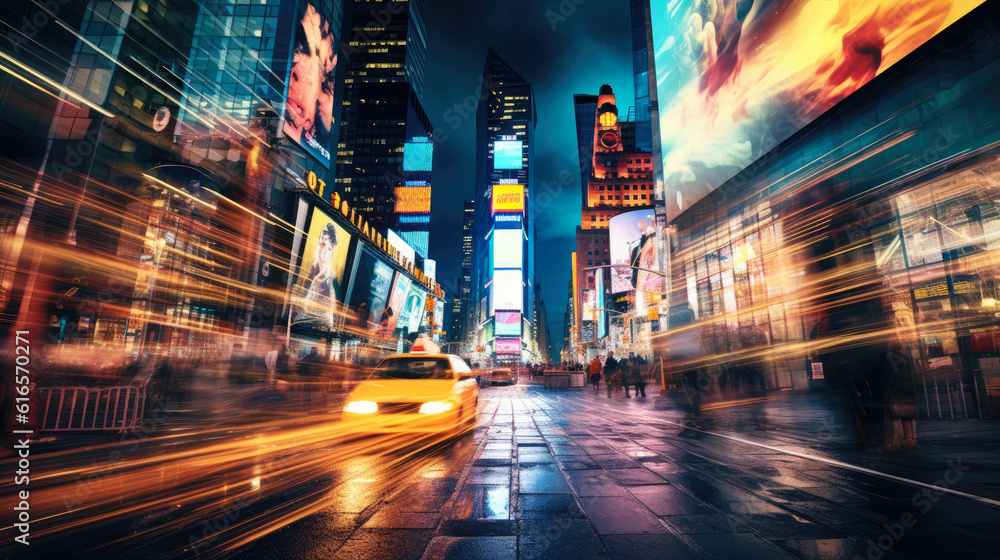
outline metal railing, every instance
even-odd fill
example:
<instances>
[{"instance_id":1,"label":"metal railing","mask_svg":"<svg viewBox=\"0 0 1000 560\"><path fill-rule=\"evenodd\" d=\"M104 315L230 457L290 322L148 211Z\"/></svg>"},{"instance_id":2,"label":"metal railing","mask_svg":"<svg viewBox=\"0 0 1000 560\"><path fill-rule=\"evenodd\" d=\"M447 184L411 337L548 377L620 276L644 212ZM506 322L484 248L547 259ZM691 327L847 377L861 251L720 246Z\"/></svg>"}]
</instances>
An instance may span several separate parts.
<instances>
[{"instance_id":1,"label":"metal railing","mask_svg":"<svg viewBox=\"0 0 1000 560\"><path fill-rule=\"evenodd\" d=\"M38 389L38 403L43 413L39 431L113 431L124 432L138 428L142 422L146 397L145 388L133 386L117 386L101 388L73 387L55 387Z\"/></svg>"}]
</instances>

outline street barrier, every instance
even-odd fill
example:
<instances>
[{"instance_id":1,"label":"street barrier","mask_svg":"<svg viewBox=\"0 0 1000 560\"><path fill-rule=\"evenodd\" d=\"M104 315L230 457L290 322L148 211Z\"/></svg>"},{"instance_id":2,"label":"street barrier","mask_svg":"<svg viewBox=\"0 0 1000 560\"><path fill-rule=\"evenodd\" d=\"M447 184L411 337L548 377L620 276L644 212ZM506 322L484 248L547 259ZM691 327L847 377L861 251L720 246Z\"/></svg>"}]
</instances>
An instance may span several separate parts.
<instances>
[{"instance_id":1,"label":"street barrier","mask_svg":"<svg viewBox=\"0 0 1000 560\"><path fill-rule=\"evenodd\" d=\"M118 386L101 388L73 387L55 387L38 389L38 402L43 412L39 431L111 431L125 432L140 427L143 417L146 394L144 388L132 386Z\"/></svg>"}]
</instances>

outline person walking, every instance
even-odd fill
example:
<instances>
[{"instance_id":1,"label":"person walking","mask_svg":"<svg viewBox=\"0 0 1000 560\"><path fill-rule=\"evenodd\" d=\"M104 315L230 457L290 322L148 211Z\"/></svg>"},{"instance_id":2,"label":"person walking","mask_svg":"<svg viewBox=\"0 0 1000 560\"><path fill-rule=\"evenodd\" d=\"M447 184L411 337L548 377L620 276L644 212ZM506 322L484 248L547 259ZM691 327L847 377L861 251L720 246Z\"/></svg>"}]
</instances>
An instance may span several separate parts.
<instances>
[{"instance_id":1,"label":"person walking","mask_svg":"<svg viewBox=\"0 0 1000 560\"><path fill-rule=\"evenodd\" d=\"M619 363L619 369L622 386L624 387L625 395L626 398L631 398L629 389L631 381L630 372L629 358L623 358Z\"/></svg>"},{"instance_id":2,"label":"person walking","mask_svg":"<svg viewBox=\"0 0 1000 560\"><path fill-rule=\"evenodd\" d=\"M610 350L604 365L604 376L606 379L608 397L612 398L613 387L614 383L617 383L617 373L619 366L618 362L614 357L614 352Z\"/></svg>"},{"instance_id":3,"label":"person walking","mask_svg":"<svg viewBox=\"0 0 1000 560\"><path fill-rule=\"evenodd\" d=\"M602 369L601 361L599 356L595 356L589 366L589 372L590 380L594 388L595 396L598 392Z\"/></svg>"},{"instance_id":4,"label":"person walking","mask_svg":"<svg viewBox=\"0 0 1000 560\"><path fill-rule=\"evenodd\" d=\"M630 379L631 383L635 388L635 397L646 397L645 389L646 383L642 373L641 366L637 358L630 361Z\"/></svg>"}]
</instances>

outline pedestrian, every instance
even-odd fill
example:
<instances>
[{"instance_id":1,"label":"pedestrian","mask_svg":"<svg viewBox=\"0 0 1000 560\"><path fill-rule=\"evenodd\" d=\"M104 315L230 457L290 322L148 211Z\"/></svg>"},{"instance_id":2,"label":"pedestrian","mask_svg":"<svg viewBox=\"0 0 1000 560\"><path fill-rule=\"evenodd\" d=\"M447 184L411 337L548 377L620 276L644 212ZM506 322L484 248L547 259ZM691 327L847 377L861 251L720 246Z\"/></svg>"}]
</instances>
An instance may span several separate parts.
<instances>
[{"instance_id":1,"label":"pedestrian","mask_svg":"<svg viewBox=\"0 0 1000 560\"><path fill-rule=\"evenodd\" d=\"M914 394L913 380L914 372L911 360L911 355L904 344L897 340L890 343L885 366L885 376L884 417L885 429L883 449L887 451L902 451L911 450L916 447L916 420L918 410Z\"/></svg>"},{"instance_id":2,"label":"pedestrian","mask_svg":"<svg viewBox=\"0 0 1000 560\"><path fill-rule=\"evenodd\" d=\"M684 428L679 435L687 437L700 435L698 431L699 427L698 423L701 419L701 396L702 391L699 385L699 379L708 374L705 369L693 367L684 371L682 377L684 386L682 390L684 394L685 398L684 406L686 414L683 422Z\"/></svg>"},{"instance_id":3,"label":"pedestrian","mask_svg":"<svg viewBox=\"0 0 1000 560\"><path fill-rule=\"evenodd\" d=\"M623 358L619 363L619 367L621 383L624 388L625 396L627 398L631 398L629 389L631 380L629 358Z\"/></svg>"},{"instance_id":4,"label":"pedestrian","mask_svg":"<svg viewBox=\"0 0 1000 560\"><path fill-rule=\"evenodd\" d=\"M595 396L598 392L599 384L602 370L601 361L599 356L595 356L589 366L590 380L594 387Z\"/></svg>"},{"instance_id":5,"label":"pedestrian","mask_svg":"<svg viewBox=\"0 0 1000 560\"><path fill-rule=\"evenodd\" d=\"M608 397L611 398L614 384L618 382L617 373L619 365L617 360L614 357L614 352L610 350L604 365L604 376L606 379Z\"/></svg>"},{"instance_id":6,"label":"pedestrian","mask_svg":"<svg viewBox=\"0 0 1000 560\"><path fill-rule=\"evenodd\" d=\"M646 383L642 373L641 366L637 358L630 361L630 380L635 389L635 393L636 397L646 397L645 389Z\"/></svg>"},{"instance_id":7,"label":"pedestrian","mask_svg":"<svg viewBox=\"0 0 1000 560\"><path fill-rule=\"evenodd\" d=\"M320 372L322 361L322 359L318 353L318 346L313 346L309 354L302 358L301 362L306 370L302 373L312 376L317 376Z\"/></svg>"}]
</instances>

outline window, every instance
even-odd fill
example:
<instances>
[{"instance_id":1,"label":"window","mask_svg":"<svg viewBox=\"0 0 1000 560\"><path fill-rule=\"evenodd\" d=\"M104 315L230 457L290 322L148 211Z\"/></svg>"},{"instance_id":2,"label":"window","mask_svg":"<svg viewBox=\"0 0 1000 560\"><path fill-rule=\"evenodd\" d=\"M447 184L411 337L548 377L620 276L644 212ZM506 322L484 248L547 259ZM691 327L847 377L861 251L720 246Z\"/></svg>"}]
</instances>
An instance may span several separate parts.
<instances>
[{"instance_id":1,"label":"window","mask_svg":"<svg viewBox=\"0 0 1000 560\"><path fill-rule=\"evenodd\" d=\"M588 266L593 266L593 260L588 260Z\"/></svg>"}]
</instances>

